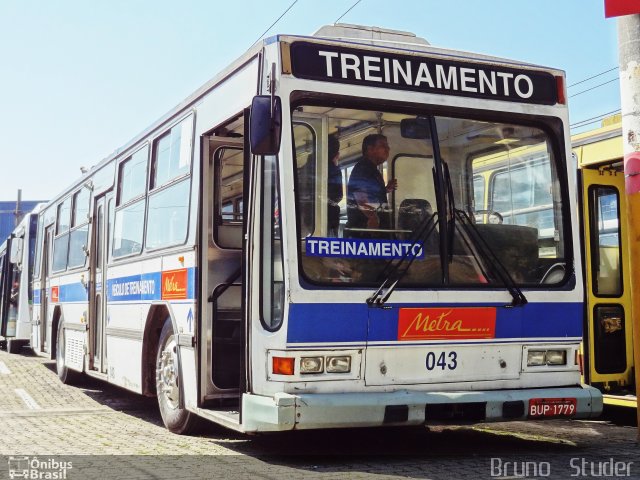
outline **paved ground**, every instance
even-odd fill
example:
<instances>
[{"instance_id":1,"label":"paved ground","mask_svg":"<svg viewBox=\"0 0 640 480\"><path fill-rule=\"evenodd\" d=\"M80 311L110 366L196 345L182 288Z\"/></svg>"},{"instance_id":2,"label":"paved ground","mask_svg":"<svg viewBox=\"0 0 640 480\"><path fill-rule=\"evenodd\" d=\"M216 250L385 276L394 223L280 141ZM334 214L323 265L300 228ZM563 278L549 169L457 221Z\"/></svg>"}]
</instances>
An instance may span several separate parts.
<instances>
[{"instance_id":1,"label":"paved ground","mask_svg":"<svg viewBox=\"0 0 640 480\"><path fill-rule=\"evenodd\" d=\"M174 435L164 429L154 399L147 399L90 379L78 388L62 385L55 374L53 361L30 355L26 349L20 356L0 351L0 480L13 472L18 479L27 464L29 478L134 478L234 478L290 479L431 478L435 479L530 478L592 478L616 473L625 478L640 478L640 448L636 440L637 429L629 423L633 414L617 425L610 420L521 422L405 429L344 430L244 436L210 424L198 436L186 437Z\"/></svg>"}]
</instances>

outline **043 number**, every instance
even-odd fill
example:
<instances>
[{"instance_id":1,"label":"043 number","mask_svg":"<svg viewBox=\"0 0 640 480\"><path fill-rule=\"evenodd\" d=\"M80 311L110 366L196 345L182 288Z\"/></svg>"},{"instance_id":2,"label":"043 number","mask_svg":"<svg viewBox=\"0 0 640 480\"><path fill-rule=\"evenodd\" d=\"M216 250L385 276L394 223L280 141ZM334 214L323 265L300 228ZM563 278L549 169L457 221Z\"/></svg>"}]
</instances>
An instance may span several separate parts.
<instances>
[{"instance_id":1,"label":"043 number","mask_svg":"<svg viewBox=\"0 0 640 480\"><path fill-rule=\"evenodd\" d=\"M436 369L447 370L455 370L458 364L457 361L457 354L454 350L450 352L440 352L439 355L433 352L427 353L426 358L426 366L427 370L431 371Z\"/></svg>"}]
</instances>

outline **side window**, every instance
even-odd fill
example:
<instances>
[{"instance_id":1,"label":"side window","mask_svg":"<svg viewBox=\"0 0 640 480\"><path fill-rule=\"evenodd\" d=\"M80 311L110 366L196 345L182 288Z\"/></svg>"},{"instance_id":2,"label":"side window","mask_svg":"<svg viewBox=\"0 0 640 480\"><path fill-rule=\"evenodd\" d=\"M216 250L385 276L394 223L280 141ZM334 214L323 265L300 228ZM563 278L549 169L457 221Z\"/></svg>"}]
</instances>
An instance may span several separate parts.
<instances>
[{"instance_id":1,"label":"side window","mask_svg":"<svg viewBox=\"0 0 640 480\"><path fill-rule=\"evenodd\" d=\"M112 197L108 202L107 212L108 218L107 216L106 248L108 257L109 262L113 257L112 250L108 247L114 244L113 240L115 209L115 202Z\"/></svg>"},{"instance_id":2,"label":"side window","mask_svg":"<svg viewBox=\"0 0 640 480\"><path fill-rule=\"evenodd\" d=\"M29 242L28 265L28 285L31 286L34 278L35 261L36 249L36 239L37 231L38 219L37 215L31 215L29 223ZM33 289L28 287L28 293L29 301L32 301L33 297Z\"/></svg>"},{"instance_id":3,"label":"side window","mask_svg":"<svg viewBox=\"0 0 640 480\"><path fill-rule=\"evenodd\" d=\"M39 214L37 222L37 237L34 255L35 255L34 262L34 270L33 277L38 278L40 277L42 257L43 245L44 221L44 214Z\"/></svg>"},{"instance_id":4,"label":"side window","mask_svg":"<svg viewBox=\"0 0 640 480\"><path fill-rule=\"evenodd\" d=\"M70 221L71 205L72 199L68 197L64 202L59 205L57 211L56 235L59 235L65 233L69 230L70 226Z\"/></svg>"},{"instance_id":5,"label":"side window","mask_svg":"<svg viewBox=\"0 0 640 480\"><path fill-rule=\"evenodd\" d=\"M298 200L299 203L297 207L298 211L300 228L300 239L314 233L315 226L316 184L316 154L317 150L315 134L310 125L303 123L296 123L293 127L293 131L295 142L295 153L298 188L299 193Z\"/></svg>"},{"instance_id":6,"label":"side window","mask_svg":"<svg viewBox=\"0 0 640 480\"><path fill-rule=\"evenodd\" d=\"M540 236L553 237L554 232L553 203L551 187L552 183L552 174L549 159L547 158L542 161L530 161L522 162L515 167L497 172L492 178L491 209L500 213L507 224L526 225L538 228Z\"/></svg>"},{"instance_id":7,"label":"side window","mask_svg":"<svg viewBox=\"0 0 640 480\"><path fill-rule=\"evenodd\" d=\"M57 207L51 206L46 209L42 215L44 219L43 223L44 227L47 227L51 225L55 222L56 222L57 212L58 211Z\"/></svg>"},{"instance_id":8,"label":"side window","mask_svg":"<svg viewBox=\"0 0 640 480\"><path fill-rule=\"evenodd\" d=\"M278 179L277 158L265 155L262 176L262 256L262 275L261 306L262 320L266 329L275 330L280 326L283 316L284 294L283 261L281 235L280 199Z\"/></svg>"},{"instance_id":9,"label":"side window","mask_svg":"<svg viewBox=\"0 0 640 480\"><path fill-rule=\"evenodd\" d=\"M70 227L72 198L70 197L57 206L57 211L56 224L53 254L52 271L56 272L66 269L69 244L69 231Z\"/></svg>"},{"instance_id":10,"label":"side window","mask_svg":"<svg viewBox=\"0 0 640 480\"><path fill-rule=\"evenodd\" d=\"M153 194L149 195L149 205L146 244L147 248L153 249L185 243L189 217L190 183L188 179Z\"/></svg>"},{"instance_id":11,"label":"side window","mask_svg":"<svg viewBox=\"0 0 640 480\"><path fill-rule=\"evenodd\" d=\"M118 174L118 192L114 223L113 244L112 256L116 258L141 253L144 229L146 169L148 154L148 146L145 146L120 163Z\"/></svg>"},{"instance_id":12,"label":"side window","mask_svg":"<svg viewBox=\"0 0 640 480\"><path fill-rule=\"evenodd\" d=\"M152 165L152 170L151 189L157 188L167 183L176 178L190 173L191 159L191 143L193 118L190 116L172 128L167 132L154 141L154 159Z\"/></svg>"},{"instance_id":13,"label":"side window","mask_svg":"<svg viewBox=\"0 0 640 480\"><path fill-rule=\"evenodd\" d=\"M474 210L485 210L485 180L483 175L473 175L473 190L474 206Z\"/></svg>"},{"instance_id":14,"label":"side window","mask_svg":"<svg viewBox=\"0 0 640 480\"><path fill-rule=\"evenodd\" d=\"M121 163L119 171L118 198L119 204L125 204L131 200L144 194L145 190L147 173L147 168L148 146L139 150L126 160Z\"/></svg>"},{"instance_id":15,"label":"side window","mask_svg":"<svg viewBox=\"0 0 640 480\"><path fill-rule=\"evenodd\" d=\"M102 268L103 257L104 233L102 232L104 219L104 208L101 204L98 208L96 225L94 226L95 230L95 254L96 264L98 268Z\"/></svg>"},{"instance_id":16,"label":"side window","mask_svg":"<svg viewBox=\"0 0 640 480\"><path fill-rule=\"evenodd\" d=\"M192 131L193 117L190 116L184 120L154 141L153 149L151 190L149 194L146 239L146 248L155 249L185 243L188 229L190 194L190 176L192 149Z\"/></svg>"},{"instance_id":17,"label":"side window","mask_svg":"<svg viewBox=\"0 0 640 480\"><path fill-rule=\"evenodd\" d=\"M216 203L214 209L214 242L222 248L241 248L242 244L243 198L243 149L234 147L222 147L215 151L214 158Z\"/></svg>"},{"instance_id":18,"label":"side window","mask_svg":"<svg viewBox=\"0 0 640 480\"><path fill-rule=\"evenodd\" d=\"M83 187L73 195L72 212L72 229L70 233L68 259L68 267L72 268L84 265L87 257L89 218L89 211L91 194L89 189Z\"/></svg>"},{"instance_id":19,"label":"side window","mask_svg":"<svg viewBox=\"0 0 640 480\"><path fill-rule=\"evenodd\" d=\"M72 227L76 227L83 224L87 223L89 219L90 189L84 188L74 194L73 199L73 204Z\"/></svg>"}]
</instances>

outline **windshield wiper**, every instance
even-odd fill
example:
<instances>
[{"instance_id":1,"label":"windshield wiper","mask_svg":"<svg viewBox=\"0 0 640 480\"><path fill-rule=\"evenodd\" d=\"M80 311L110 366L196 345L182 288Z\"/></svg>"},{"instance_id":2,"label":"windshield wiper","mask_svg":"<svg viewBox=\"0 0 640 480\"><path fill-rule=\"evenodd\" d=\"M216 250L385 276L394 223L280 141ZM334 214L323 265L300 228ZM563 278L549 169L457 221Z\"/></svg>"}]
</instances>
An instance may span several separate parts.
<instances>
[{"instance_id":1,"label":"windshield wiper","mask_svg":"<svg viewBox=\"0 0 640 480\"><path fill-rule=\"evenodd\" d=\"M447 187L447 193L449 205L448 233L449 257L449 262L453 262L453 252L455 229L457 228L456 217L463 228L467 238L471 241L472 245L469 245L463 235L463 240L467 244L467 248L477 260L481 260L490 267L494 273L502 282L512 297L512 302L506 307L514 307L526 305L528 301L520 289L507 269L502 263L481 234L475 225L464 211L456 208L454 198L452 184L447 164L445 162L444 167L445 180Z\"/></svg>"},{"instance_id":2,"label":"windshield wiper","mask_svg":"<svg viewBox=\"0 0 640 480\"><path fill-rule=\"evenodd\" d=\"M485 262L489 264L496 275L502 282L512 297L512 302L506 307L514 307L526 305L528 301L505 266L500 260L465 212L461 210L455 209L455 214L464 228L467 235L477 248L477 251Z\"/></svg>"},{"instance_id":3,"label":"windshield wiper","mask_svg":"<svg viewBox=\"0 0 640 480\"><path fill-rule=\"evenodd\" d=\"M380 275L385 277L379 288L365 301L370 306L384 308L384 305L395 289L399 281L403 278L417 256L422 251L424 251L426 242L436 227L437 212L435 212L424 218L416 230L411 241L412 245L400 259L389 261L383 270ZM416 249L415 246L421 247Z\"/></svg>"}]
</instances>

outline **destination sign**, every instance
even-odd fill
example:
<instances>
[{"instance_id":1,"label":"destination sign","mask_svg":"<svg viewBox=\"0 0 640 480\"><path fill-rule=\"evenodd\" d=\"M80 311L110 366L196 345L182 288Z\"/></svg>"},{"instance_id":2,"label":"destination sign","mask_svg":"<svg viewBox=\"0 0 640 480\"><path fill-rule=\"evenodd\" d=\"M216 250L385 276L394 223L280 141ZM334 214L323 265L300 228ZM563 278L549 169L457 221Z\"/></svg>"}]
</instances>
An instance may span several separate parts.
<instances>
[{"instance_id":1,"label":"destination sign","mask_svg":"<svg viewBox=\"0 0 640 480\"><path fill-rule=\"evenodd\" d=\"M447 58L400 54L340 47L303 42L294 42L290 46L292 74L298 78L439 94L549 105L557 104L557 89L555 77L549 73L537 70L521 69L494 64L452 60Z\"/></svg>"}]
</instances>

